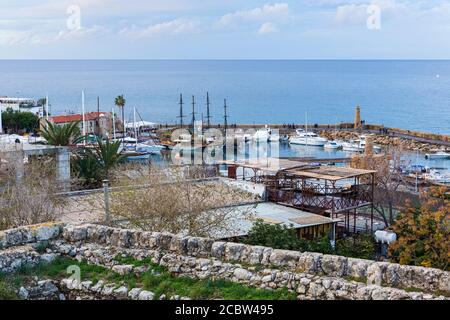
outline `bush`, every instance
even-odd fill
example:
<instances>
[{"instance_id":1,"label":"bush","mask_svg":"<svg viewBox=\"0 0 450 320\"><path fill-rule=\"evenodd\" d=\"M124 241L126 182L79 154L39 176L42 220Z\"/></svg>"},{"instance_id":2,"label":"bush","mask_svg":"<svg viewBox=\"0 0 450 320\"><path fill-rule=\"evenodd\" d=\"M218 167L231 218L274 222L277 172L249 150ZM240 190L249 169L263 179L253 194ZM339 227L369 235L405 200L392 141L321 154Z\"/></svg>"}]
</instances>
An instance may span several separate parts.
<instances>
[{"instance_id":1,"label":"bush","mask_svg":"<svg viewBox=\"0 0 450 320\"><path fill-rule=\"evenodd\" d=\"M337 240L335 249L332 248L329 237L325 235L322 239L308 240L298 238L295 230L285 225L273 225L267 224L261 221L254 222L254 224L247 237L243 240L246 244L266 246L278 249L292 250L304 252L317 252L325 254L333 254L356 258L369 259L373 259L375 252L375 246L373 237L368 234L355 235L355 236Z\"/></svg>"},{"instance_id":2,"label":"bush","mask_svg":"<svg viewBox=\"0 0 450 320\"><path fill-rule=\"evenodd\" d=\"M389 257L394 261L404 264L408 264L429 267L439 268L447 271L450 264L450 218L449 220L450 204L449 189L445 187L430 189L429 193L422 194L422 203L419 207L410 205L401 212L396 223L392 226L392 230L397 234L398 240L391 244L389 248Z\"/></svg>"}]
</instances>

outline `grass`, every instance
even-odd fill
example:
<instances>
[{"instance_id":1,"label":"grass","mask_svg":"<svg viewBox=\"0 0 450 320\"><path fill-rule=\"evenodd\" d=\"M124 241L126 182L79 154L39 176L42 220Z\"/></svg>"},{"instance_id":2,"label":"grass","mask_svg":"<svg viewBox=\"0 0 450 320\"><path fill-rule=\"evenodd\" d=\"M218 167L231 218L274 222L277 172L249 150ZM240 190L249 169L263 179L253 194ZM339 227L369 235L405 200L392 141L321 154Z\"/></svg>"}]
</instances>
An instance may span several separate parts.
<instances>
[{"instance_id":1,"label":"grass","mask_svg":"<svg viewBox=\"0 0 450 320\"><path fill-rule=\"evenodd\" d=\"M258 300L296 300L296 294L285 289L267 290L251 287L225 280L202 280L185 277L176 277L159 265L152 263L150 259L137 260L131 257L119 255L113 259L121 264L128 264L136 266L148 266L149 270L139 275L132 273L124 275L120 275L104 267L89 264L64 257L59 257L50 263L23 267L13 274L4 275L0 274L0 299L17 299L17 290L36 276L42 279L51 279L58 280L68 277L67 268L74 265L80 267L80 276L82 281L91 280L94 284L101 280L110 283L114 283L117 287L124 285L130 288L139 287L154 292L156 297L163 294L167 296L176 295L197 299Z\"/></svg>"}]
</instances>

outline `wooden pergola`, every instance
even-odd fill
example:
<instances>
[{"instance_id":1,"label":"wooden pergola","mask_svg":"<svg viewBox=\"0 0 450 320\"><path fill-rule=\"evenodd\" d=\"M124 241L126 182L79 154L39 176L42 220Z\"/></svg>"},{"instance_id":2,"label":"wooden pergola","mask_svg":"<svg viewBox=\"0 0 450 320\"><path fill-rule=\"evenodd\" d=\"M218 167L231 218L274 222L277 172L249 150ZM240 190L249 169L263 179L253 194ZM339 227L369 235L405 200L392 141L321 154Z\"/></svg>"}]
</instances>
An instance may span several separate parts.
<instances>
[{"instance_id":1,"label":"wooden pergola","mask_svg":"<svg viewBox=\"0 0 450 320\"><path fill-rule=\"evenodd\" d=\"M370 207L370 229L373 230L373 221L374 207L373 209L375 171L371 170L358 169L345 166L312 165L305 162L286 159L267 158L255 161L228 162L230 178L245 180L266 185L267 189L267 200L323 215L333 219L343 215L344 226L346 231L357 232L357 209L366 207ZM243 168L241 176L237 174L237 167ZM351 218L353 218L353 231L350 227ZM246 173L249 169L251 174Z\"/></svg>"}]
</instances>

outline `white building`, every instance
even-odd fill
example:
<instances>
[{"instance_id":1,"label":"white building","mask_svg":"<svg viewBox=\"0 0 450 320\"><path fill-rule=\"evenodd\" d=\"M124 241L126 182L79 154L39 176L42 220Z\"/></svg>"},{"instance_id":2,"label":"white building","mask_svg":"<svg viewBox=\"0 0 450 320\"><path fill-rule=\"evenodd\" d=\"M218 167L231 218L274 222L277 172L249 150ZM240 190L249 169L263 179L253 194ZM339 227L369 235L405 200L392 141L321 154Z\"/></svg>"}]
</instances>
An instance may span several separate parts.
<instances>
[{"instance_id":1,"label":"white building","mask_svg":"<svg viewBox=\"0 0 450 320\"><path fill-rule=\"evenodd\" d=\"M2 96L4 97L0 97L0 108L1 112L5 111L9 108L13 110L13 111L30 112L42 118L44 111L44 106L39 106L35 100L30 98L20 98L8 97Z\"/></svg>"}]
</instances>

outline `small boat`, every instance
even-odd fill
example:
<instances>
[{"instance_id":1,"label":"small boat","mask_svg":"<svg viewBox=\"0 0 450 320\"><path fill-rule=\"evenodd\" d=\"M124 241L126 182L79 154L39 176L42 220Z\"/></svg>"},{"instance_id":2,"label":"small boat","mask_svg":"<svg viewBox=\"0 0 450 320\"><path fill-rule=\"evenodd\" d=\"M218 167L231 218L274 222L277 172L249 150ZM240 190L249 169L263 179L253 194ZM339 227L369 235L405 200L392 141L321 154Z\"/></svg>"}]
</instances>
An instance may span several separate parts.
<instances>
[{"instance_id":1,"label":"small boat","mask_svg":"<svg viewBox=\"0 0 450 320\"><path fill-rule=\"evenodd\" d=\"M443 151L440 151L433 154L427 153L425 156L426 159L434 160L435 159L450 159L450 153L447 153Z\"/></svg>"},{"instance_id":2,"label":"small boat","mask_svg":"<svg viewBox=\"0 0 450 320\"><path fill-rule=\"evenodd\" d=\"M146 151L145 149L137 149L135 150L124 150L120 153L125 156L126 156L127 159L132 160L136 160L149 159L151 155L151 153Z\"/></svg>"},{"instance_id":3,"label":"small boat","mask_svg":"<svg viewBox=\"0 0 450 320\"><path fill-rule=\"evenodd\" d=\"M325 149L338 149L342 147L342 144L338 142L333 140L334 141L328 141L324 146Z\"/></svg>"}]
</instances>

